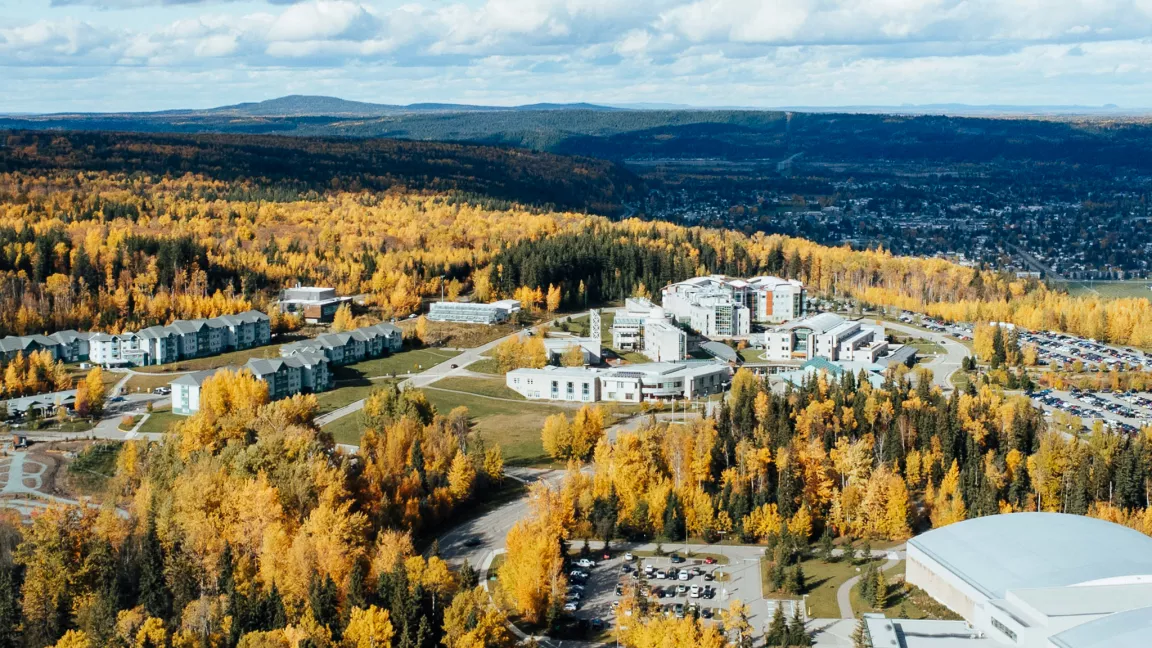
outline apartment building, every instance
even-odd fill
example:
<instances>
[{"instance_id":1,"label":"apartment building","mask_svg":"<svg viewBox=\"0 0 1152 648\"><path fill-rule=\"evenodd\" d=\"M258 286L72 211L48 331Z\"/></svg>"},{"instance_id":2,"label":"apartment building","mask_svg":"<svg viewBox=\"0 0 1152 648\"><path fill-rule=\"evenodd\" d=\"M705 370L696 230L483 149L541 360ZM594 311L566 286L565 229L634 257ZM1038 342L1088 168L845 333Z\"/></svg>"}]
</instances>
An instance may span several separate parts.
<instances>
[{"instance_id":1,"label":"apartment building","mask_svg":"<svg viewBox=\"0 0 1152 648\"><path fill-rule=\"evenodd\" d=\"M280 356L287 357L302 353L315 353L323 356L334 366L350 364L396 352L403 347L403 332L399 327L384 322L347 332L326 334L310 339L283 345L280 350Z\"/></svg>"},{"instance_id":2,"label":"apartment building","mask_svg":"<svg viewBox=\"0 0 1152 648\"><path fill-rule=\"evenodd\" d=\"M243 313L208 319L190 320L177 320L166 326L153 326L136 332L79 334L64 331L65 339L77 336L69 342L69 349L79 352L86 346L88 359L94 363L106 366L132 366L157 365L191 358L204 357L269 344L271 340L270 320L267 315L258 311L251 310ZM86 345L79 337L87 334Z\"/></svg>"},{"instance_id":3,"label":"apartment building","mask_svg":"<svg viewBox=\"0 0 1152 648\"><path fill-rule=\"evenodd\" d=\"M250 359L243 367L257 379L267 383L270 400L276 400L302 393L316 393L331 389L333 385L328 359L322 354L302 351L290 357L266 359ZM172 412L182 415L191 415L200 410L202 384L219 370L209 370L185 374L171 381Z\"/></svg>"}]
</instances>

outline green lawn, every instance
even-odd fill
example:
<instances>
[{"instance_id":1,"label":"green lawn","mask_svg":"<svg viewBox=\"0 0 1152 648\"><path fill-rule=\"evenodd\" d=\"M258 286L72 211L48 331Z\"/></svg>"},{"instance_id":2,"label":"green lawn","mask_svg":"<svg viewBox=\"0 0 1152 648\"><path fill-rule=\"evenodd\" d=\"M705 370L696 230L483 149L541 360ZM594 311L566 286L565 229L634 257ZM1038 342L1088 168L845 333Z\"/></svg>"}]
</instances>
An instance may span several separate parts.
<instances>
[{"instance_id":1,"label":"green lawn","mask_svg":"<svg viewBox=\"0 0 1152 648\"><path fill-rule=\"evenodd\" d=\"M425 394L441 415L447 415L454 407L462 406L467 407L476 429L480 432L487 444L500 444L507 463L511 465L532 465L546 463L550 460L543 452L540 435L545 418L556 413L571 414L571 411L555 406L528 401L520 402L507 402L479 396L442 391L437 389L425 389ZM359 413L343 417L327 425L323 429L331 434L337 443L358 445L362 431Z\"/></svg>"},{"instance_id":2,"label":"green lawn","mask_svg":"<svg viewBox=\"0 0 1152 648\"><path fill-rule=\"evenodd\" d=\"M423 371L456 357L460 352L444 349L427 348L404 351L384 357L367 360L362 362L335 368L334 375L336 380L383 377Z\"/></svg>"},{"instance_id":3,"label":"green lawn","mask_svg":"<svg viewBox=\"0 0 1152 648\"><path fill-rule=\"evenodd\" d=\"M433 383L432 387L446 390L461 391L486 396L516 400L526 400L524 396L506 386L505 378L497 378L453 377L448 377Z\"/></svg>"},{"instance_id":4,"label":"green lawn","mask_svg":"<svg viewBox=\"0 0 1152 648\"><path fill-rule=\"evenodd\" d=\"M80 494L89 496L102 494L108 481L115 474L117 457L121 447L121 443L111 442L102 442L85 447L68 466L68 478L70 483Z\"/></svg>"},{"instance_id":5,"label":"green lawn","mask_svg":"<svg viewBox=\"0 0 1152 648\"><path fill-rule=\"evenodd\" d=\"M441 414L446 414L458 405L467 407L477 430L481 433L487 444L500 444L507 463L518 465L547 463L549 459L543 452L540 434L545 418L556 413L572 414L571 410L551 405L529 401L519 402L500 401L482 397L427 389L425 393L429 401L433 403Z\"/></svg>"},{"instance_id":6,"label":"green lawn","mask_svg":"<svg viewBox=\"0 0 1152 648\"><path fill-rule=\"evenodd\" d=\"M866 568L866 564L854 565L842 560L836 562L828 563L816 558L808 558L800 563L805 576L809 607L812 618L836 618L840 616L837 600L837 590L847 580L858 574L857 567L861 572ZM761 560L762 585L765 598L786 599L797 599L802 598L789 593L772 591L769 579L770 560Z\"/></svg>"},{"instance_id":7,"label":"green lawn","mask_svg":"<svg viewBox=\"0 0 1152 648\"><path fill-rule=\"evenodd\" d=\"M1133 280L1129 281L1082 281L1068 282L1065 286L1071 296L1098 296L1106 299L1129 298L1135 297L1140 298L1152 299L1152 282L1145 280Z\"/></svg>"},{"instance_id":8,"label":"green lawn","mask_svg":"<svg viewBox=\"0 0 1152 648\"><path fill-rule=\"evenodd\" d=\"M914 586L906 584L904 579L905 562L901 561L884 573L888 583L888 597L887 606L882 610L873 609L860 597L858 585L851 590L851 601L854 612L882 612L887 618L933 619L958 620L960 617Z\"/></svg>"},{"instance_id":9,"label":"green lawn","mask_svg":"<svg viewBox=\"0 0 1152 648\"><path fill-rule=\"evenodd\" d=\"M758 349L754 349L750 347L737 352L738 356L745 362L762 362L768 360L764 357L765 351Z\"/></svg>"},{"instance_id":10,"label":"green lawn","mask_svg":"<svg viewBox=\"0 0 1152 648\"><path fill-rule=\"evenodd\" d=\"M316 394L318 403L318 414L328 413L362 399L366 398L374 391L388 386L394 382L393 380L386 379L373 381L358 381L353 384L346 384L335 389Z\"/></svg>"},{"instance_id":11,"label":"green lawn","mask_svg":"<svg viewBox=\"0 0 1152 648\"><path fill-rule=\"evenodd\" d=\"M480 357L482 358L467 366L468 370L473 372L496 375L503 375L507 372L502 371L496 359L487 357Z\"/></svg>"},{"instance_id":12,"label":"green lawn","mask_svg":"<svg viewBox=\"0 0 1152 648\"><path fill-rule=\"evenodd\" d=\"M187 417L175 414L168 409L157 410L150 414L141 426L138 432L143 433L164 433L168 431L171 425L179 421L186 419Z\"/></svg>"},{"instance_id":13,"label":"green lawn","mask_svg":"<svg viewBox=\"0 0 1152 648\"><path fill-rule=\"evenodd\" d=\"M168 375L133 375L125 385L128 392L151 392L158 387L165 387L178 376Z\"/></svg>"}]
</instances>

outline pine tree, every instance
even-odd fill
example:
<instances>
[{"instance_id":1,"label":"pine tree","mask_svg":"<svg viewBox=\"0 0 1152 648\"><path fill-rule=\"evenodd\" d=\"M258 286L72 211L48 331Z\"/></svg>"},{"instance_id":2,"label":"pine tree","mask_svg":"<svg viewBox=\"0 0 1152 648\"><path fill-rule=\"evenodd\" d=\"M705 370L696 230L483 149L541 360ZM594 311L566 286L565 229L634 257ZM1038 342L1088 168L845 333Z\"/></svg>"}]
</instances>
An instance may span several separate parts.
<instances>
[{"instance_id":1,"label":"pine tree","mask_svg":"<svg viewBox=\"0 0 1152 648\"><path fill-rule=\"evenodd\" d=\"M0 648L16 648L21 645L20 636L18 632L20 625L20 585L16 566L0 566Z\"/></svg>"},{"instance_id":2,"label":"pine tree","mask_svg":"<svg viewBox=\"0 0 1152 648\"><path fill-rule=\"evenodd\" d=\"M860 618L850 638L853 643L853 648L873 648L864 619Z\"/></svg>"},{"instance_id":3,"label":"pine tree","mask_svg":"<svg viewBox=\"0 0 1152 648\"><path fill-rule=\"evenodd\" d=\"M165 560L164 551L156 532L155 521L150 519L142 543L140 555L140 595L139 602L150 616L162 619L168 619L172 610L172 595L165 579Z\"/></svg>"},{"instance_id":4,"label":"pine tree","mask_svg":"<svg viewBox=\"0 0 1152 648\"><path fill-rule=\"evenodd\" d=\"M769 626L768 631L765 635L765 645L770 646L783 646L787 645L789 635L787 621L784 615L782 606L777 605L775 609L774 614Z\"/></svg>"},{"instance_id":5,"label":"pine tree","mask_svg":"<svg viewBox=\"0 0 1152 648\"><path fill-rule=\"evenodd\" d=\"M793 581L795 585L795 589L792 591L797 595L802 595L805 593L807 585L806 581L806 577L801 564L797 564L794 569L793 576Z\"/></svg>"},{"instance_id":6,"label":"pine tree","mask_svg":"<svg viewBox=\"0 0 1152 648\"><path fill-rule=\"evenodd\" d=\"M800 607L803 603L798 601L793 610L793 614L788 627L787 636L787 645L793 647L807 647L812 645L812 641L811 637L808 633L804 622L801 616L801 611Z\"/></svg>"},{"instance_id":7,"label":"pine tree","mask_svg":"<svg viewBox=\"0 0 1152 648\"><path fill-rule=\"evenodd\" d=\"M308 603L314 617L319 624L333 630L339 628L339 618L338 613L339 595L336 585L330 576L326 576L323 580L314 575L309 590Z\"/></svg>"},{"instance_id":8,"label":"pine tree","mask_svg":"<svg viewBox=\"0 0 1152 648\"><path fill-rule=\"evenodd\" d=\"M882 568L876 568L876 579L873 596L873 607L879 610L887 609L888 603L888 584Z\"/></svg>"},{"instance_id":9,"label":"pine tree","mask_svg":"<svg viewBox=\"0 0 1152 648\"><path fill-rule=\"evenodd\" d=\"M833 562L835 558L833 553L834 549L833 539L833 535L830 527L826 526L819 539L817 546L817 555L823 562Z\"/></svg>"}]
</instances>

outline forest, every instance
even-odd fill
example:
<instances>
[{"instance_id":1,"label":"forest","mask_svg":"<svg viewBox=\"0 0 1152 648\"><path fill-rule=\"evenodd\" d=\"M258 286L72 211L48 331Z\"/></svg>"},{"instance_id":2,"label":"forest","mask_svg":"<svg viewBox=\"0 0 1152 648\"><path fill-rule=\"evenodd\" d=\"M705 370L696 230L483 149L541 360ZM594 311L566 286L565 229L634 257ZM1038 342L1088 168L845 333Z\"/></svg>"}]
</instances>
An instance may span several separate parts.
<instances>
[{"instance_id":1,"label":"forest","mask_svg":"<svg viewBox=\"0 0 1152 648\"><path fill-rule=\"evenodd\" d=\"M579 440L564 485L556 492L537 487L532 496L533 512L508 534L508 556L499 575L511 609L526 619L549 618L549 609L563 600L564 574L558 571L564 544L587 539L677 542L689 537L713 543L723 537L767 546L768 574L773 588L804 594L798 562L810 553L829 553L832 543L854 538L869 541L900 541L921 532L974 517L1017 511L1047 511L1097 516L1152 534L1152 428L1130 438L1098 430L1084 439L1046 421L1024 396L1010 396L988 385L945 393L902 368L890 370L880 388L847 372L839 380L820 373L800 388L775 391L746 369L736 372L730 396L714 416L679 425L654 421L609 440L594 423L597 413L577 413L569 438ZM658 611L645 611L643 597L626 597L620 612L623 642L631 646L693 646L707 630L698 624L672 628ZM739 609L729 610L722 622L728 630L739 628ZM550 422L542 432L546 446L563 426ZM643 624L626 618L629 611L639 615ZM582 460L588 460L591 470L580 470Z\"/></svg>"},{"instance_id":2,"label":"forest","mask_svg":"<svg viewBox=\"0 0 1152 648\"><path fill-rule=\"evenodd\" d=\"M731 160L783 159L797 153L825 162L891 162L975 164L1017 162L1026 164L1118 167L1148 170L1147 150L1152 128L1140 119L1080 117L1038 119L819 113L742 110L616 110L574 108L567 109L497 111L423 112L357 118L344 115L242 115L209 111L142 114L11 116L0 119L0 128L23 129L251 134L272 133L309 137L394 138L423 141L452 141L515 147L608 159L713 158Z\"/></svg>"},{"instance_id":3,"label":"forest","mask_svg":"<svg viewBox=\"0 0 1152 648\"><path fill-rule=\"evenodd\" d=\"M329 437L312 425L317 403L312 395L268 403L267 385L247 374L224 371L205 381L202 411L177 424L162 442L128 441L117 448L115 470L100 507L50 508L23 527L14 513L0 520L0 646L114 647L349 647L455 648L512 645L503 615L476 589L478 576L469 568L451 570L428 544L436 530L466 514L470 505L504 486L502 451L473 435L466 409L438 413L418 391L379 390L365 407L363 436L357 453L338 453Z\"/></svg>"}]
</instances>

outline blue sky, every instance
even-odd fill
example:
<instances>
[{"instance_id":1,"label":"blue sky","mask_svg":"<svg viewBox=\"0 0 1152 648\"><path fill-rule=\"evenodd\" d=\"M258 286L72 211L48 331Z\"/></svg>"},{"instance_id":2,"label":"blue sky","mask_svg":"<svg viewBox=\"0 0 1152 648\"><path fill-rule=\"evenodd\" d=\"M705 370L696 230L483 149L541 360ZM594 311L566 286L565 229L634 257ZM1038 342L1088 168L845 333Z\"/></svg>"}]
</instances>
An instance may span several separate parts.
<instances>
[{"instance_id":1,"label":"blue sky","mask_svg":"<svg viewBox=\"0 0 1152 648\"><path fill-rule=\"evenodd\" d=\"M507 105L543 101L617 103L654 102L698 105L785 106L891 105L934 103L1046 105L1067 104L1152 107L1152 0L280 0L0 0L0 112L109 111L207 107L292 94L323 94L383 103L435 101Z\"/></svg>"}]
</instances>

